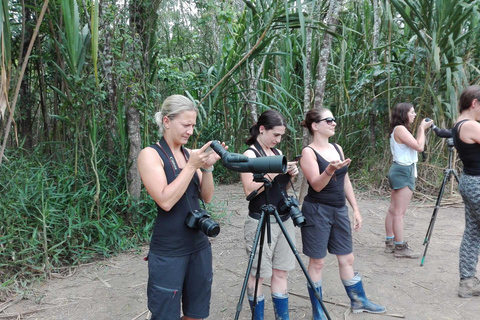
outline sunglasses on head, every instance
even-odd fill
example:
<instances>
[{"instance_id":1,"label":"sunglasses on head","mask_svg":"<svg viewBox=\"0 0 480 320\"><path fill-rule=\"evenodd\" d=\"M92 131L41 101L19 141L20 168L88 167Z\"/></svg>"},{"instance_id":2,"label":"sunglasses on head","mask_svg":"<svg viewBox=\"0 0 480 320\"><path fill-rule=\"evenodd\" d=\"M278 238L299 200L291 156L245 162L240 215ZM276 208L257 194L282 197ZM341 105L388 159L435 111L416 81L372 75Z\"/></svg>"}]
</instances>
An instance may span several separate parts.
<instances>
[{"instance_id":1,"label":"sunglasses on head","mask_svg":"<svg viewBox=\"0 0 480 320\"><path fill-rule=\"evenodd\" d=\"M317 122L326 121L327 124L330 125L334 122L336 123L336 121L335 117L329 117L322 119Z\"/></svg>"}]
</instances>

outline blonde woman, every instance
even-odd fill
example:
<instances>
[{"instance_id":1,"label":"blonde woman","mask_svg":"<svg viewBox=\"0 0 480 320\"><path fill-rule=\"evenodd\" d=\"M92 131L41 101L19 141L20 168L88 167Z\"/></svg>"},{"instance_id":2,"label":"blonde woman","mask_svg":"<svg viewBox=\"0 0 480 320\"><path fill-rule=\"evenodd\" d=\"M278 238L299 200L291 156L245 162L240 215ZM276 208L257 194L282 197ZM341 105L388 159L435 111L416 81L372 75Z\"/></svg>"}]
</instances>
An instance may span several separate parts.
<instances>
[{"instance_id":1,"label":"blonde woman","mask_svg":"<svg viewBox=\"0 0 480 320\"><path fill-rule=\"evenodd\" d=\"M152 314L152 320L179 319L181 306L183 311L183 320L206 319L209 314L212 280L212 253L210 243L207 237L201 230L187 226L185 222L189 213L200 210L199 198L210 203L214 190L214 186L212 173L214 164L220 157L215 153L206 151L211 142L206 143L198 150L191 150L184 147L193 133L198 112L193 102L182 95L172 95L165 100L160 111L155 116L156 122L162 135L160 141L142 150L138 158L138 169L144 185L149 194L156 202L158 214L150 244L148 259L149 274L147 291L148 307Z\"/></svg>"}]
</instances>

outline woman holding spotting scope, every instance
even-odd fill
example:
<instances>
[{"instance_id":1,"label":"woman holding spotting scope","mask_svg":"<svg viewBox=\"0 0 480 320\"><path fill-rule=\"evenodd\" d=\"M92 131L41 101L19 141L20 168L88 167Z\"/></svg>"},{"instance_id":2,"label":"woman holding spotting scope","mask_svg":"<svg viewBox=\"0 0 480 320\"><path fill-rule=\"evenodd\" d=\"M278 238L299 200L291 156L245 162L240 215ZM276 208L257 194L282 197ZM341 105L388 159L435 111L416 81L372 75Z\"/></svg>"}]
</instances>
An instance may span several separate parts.
<instances>
[{"instance_id":1,"label":"woman holding spotting scope","mask_svg":"<svg viewBox=\"0 0 480 320\"><path fill-rule=\"evenodd\" d=\"M424 151L425 141L425 130L429 128L433 125L433 121L427 121L423 119L417 131L417 137L415 138L410 127L414 122L416 115L413 105L409 103L398 103L394 108L391 116L390 127L390 145L393 158L393 162L388 175L391 188L391 201L385 221L386 240L385 241L385 253L394 253L395 257L400 258L419 258L419 255L413 251L403 237L404 225L404 217L415 188L415 180L417 176L417 172L418 152Z\"/></svg>"},{"instance_id":2,"label":"woman holding spotting scope","mask_svg":"<svg viewBox=\"0 0 480 320\"><path fill-rule=\"evenodd\" d=\"M476 276L477 267L480 248L480 124L476 121L480 120L480 85L474 85L466 87L460 97L458 107L460 115L452 131L454 145L464 166L462 175L459 182L459 190L465 204L465 228L460 248L459 259L459 265L460 279L458 295L463 298L480 295L480 281Z\"/></svg>"},{"instance_id":3,"label":"woman holding spotting scope","mask_svg":"<svg viewBox=\"0 0 480 320\"><path fill-rule=\"evenodd\" d=\"M287 273L295 268L295 257L285 237L273 216L266 218L271 220L271 246L264 245L262 254L260 274L254 318L256 320L264 320L264 295L262 291L262 285L264 278L271 278L271 293L276 320L289 320L288 302ZM244 152L245 156L252 158L281 155L281 151L274 147L279 143L286 130L286 122L284 116L274 110L267 110L261 114L256 124L250 128L250 137L245 141L249 148ZM249 214L245 223L244 234L248 256L252 252L254 239L261 214L261 206L265 204L265 198L262 188L257 196L249 202ZM265 173L265 178L272 181L272 187L268 191L270 204L276 206L283 199L282 192L286 193L290 178L298 175L298 169L295 162L288 162L287 174ZM242 172L241 179L245 195L248 196L260 188L264 184L254 181L252 172ZM256 280L255 276L259 253L257 249L247 285L247 293L250 306L253 307ZM294 225L290 216L288 214L280 216L291 240L295 239Z\"/></svg>"},{"instance_id":4,"label":"woman holding spotting scope","mask_svg":"<svg viewBox=\"0 0 480 320\"><path fill-rule=\"evenodd\" d=\"M151 320L180 319L180 308L182 303L183 320L203 319L209 316L212 279L212 251L207 235L216 236L220 229L213 220L208 219L208 214L200 208L199 199L210 202L213 196L214 186L212 173L214 164L220 157L213 151L206 151L211 142L205 144L198 151L184 148L194 130L198 111L193 102L183 95L174 95L165 99L160 112L155 113L155 119L162 137L160 141L142 150L138 158L138 169L145 188L156 203L158 213L151 240L148 261L149 276L147 289L148 307L152 315Z\"/></svg>"},{"instance_id":5,"label":"woman holding spotting scope","mask_svg":"<svg viewBox=\"0 0 480 320\"><path fill-rule=\"evenodd\" d=\"M353 265L354 261L351 226L345 199L349 202L353 210L353 226L356 231L361 230L362 220L356 201L352 185L347 172L351 159L345 159L341 146L329 142L329 138L335 134L336 120L330 110L322 108L316 108L307 112L305 119L302 123L313 137L312 143L303 149L300 164L309 184L309 188L302 207L302 211L308 223L301 230L302 235L303 251L309 258L308 272L314 283L316 288L307 285L312 305L313 320L320 320L327 319L322 306L315 296L315 290L322 294L322 270L324 266L327 251L337 256L341 280L350 299L353 313L367 312L374 313L385 313L385 307L370 302L366 297L360 275L354 271Z\"/></svg>"}]
</instances>

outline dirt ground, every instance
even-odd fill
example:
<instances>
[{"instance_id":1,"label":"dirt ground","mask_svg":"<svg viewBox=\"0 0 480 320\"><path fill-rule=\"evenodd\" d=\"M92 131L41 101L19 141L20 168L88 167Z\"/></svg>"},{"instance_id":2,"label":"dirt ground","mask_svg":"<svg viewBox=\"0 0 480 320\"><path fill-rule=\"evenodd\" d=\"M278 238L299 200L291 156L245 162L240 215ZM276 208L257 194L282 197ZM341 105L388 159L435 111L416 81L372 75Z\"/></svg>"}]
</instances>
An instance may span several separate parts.
<instances>
[{"instance_id":1,"label":"dirt ground","mask_svg":"<svg viewBox=\"0 0 480 320\"><path fill-rule=\"evenodd\" d=\"M362 274L367 295L372 301L385 305L387 309L386 315L349 314L349 301L340 280L335 256L328 255L323 277L324 302L332 319L393 319L397 318L416 319L480 319L480 297L465 299L457 297L458 281L458 252L464 225L462 203L453 208L449 203L459 202L458 197L451 199L445 197L438 216L424 266L420 267L420 260L396 259L393 255L384 253L384 219L389 203L388 197L356 194L364 221L363 229L354 235L355 269ZM20 292L9 301L0 305L0 319L31 319L46 320L67 319L71 320L90 319L147 319L146 294L147 264L143 259L149 249L146 245L137 252L124 253L110 259L99 261L72 269L72 274L64 278L56 278L36 285L27 291ZM217 187L215 199L220 209L228 212L221 222L221 234L212 240L214 258L214 280L210 319L234 319L248 261L244 247L243 228L247 205L240 184ZM434 198L411 204L405 220L406 238L414 249L420 253L424 250L423 242L433 211ZM290 309L290 319L311 319L311 311L306 288L306 279L297 262L297 268L289 275ZM301 252L300 229L296 228L296 244L302 260L306 266L309 260ZM267 293L265 319L274 319L271 300ZM250 319L248 304L245 297L239 319L243 320ZM269 292L269 287L265 286L264 291Z\"/></svg>"}]
</instances>

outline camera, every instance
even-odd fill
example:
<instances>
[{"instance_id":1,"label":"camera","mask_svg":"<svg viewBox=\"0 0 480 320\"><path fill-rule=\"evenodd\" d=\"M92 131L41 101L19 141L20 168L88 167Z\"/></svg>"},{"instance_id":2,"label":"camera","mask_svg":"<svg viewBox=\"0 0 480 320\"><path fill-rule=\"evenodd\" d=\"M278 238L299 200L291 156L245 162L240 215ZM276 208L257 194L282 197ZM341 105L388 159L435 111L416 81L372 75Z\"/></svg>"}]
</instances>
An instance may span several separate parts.
<instances>
[{"instance_id":1,"label":"camera","mask_svg":"<svg viewBox=\"0 0 480 320\"><path fill-rule=\"evenodd\" d=\"M193 229L198 229L205 233L208 237L215 237L219 234L220 230L219 224L210 218L210 214L201 208L200 210L196 210L188 212L185 222L187 226Z\"/></svg>"},{"instance_id":2,"label":"camera","mask_svg":"<svg viewBox=\"0 0 480 320\"><path fill-rule=\"evenodd\" d=\"M212 141L210 147L222 158L222 162L225 167L231 170L239 172L264 173L287 173L287 161L285 156L281 155L255 158L250 158L244 155L236 153L231 153L225 150L219 141Z\"/></svg>"},{"instance_id":3,"label":"camera","mask_svg":"<svg viewBox=\"0 0 480 320\"><path fill-rule=\"evenodd\" d=\"M298 207L299 203L297 199L293 197L287 196L289 197L283 196L284 199L280 201L277 207L280 215L284 215L289 214L292 219L295 226L301 227L305 225L306 221L302 213Z\"/></svg>"}]
</instances>

